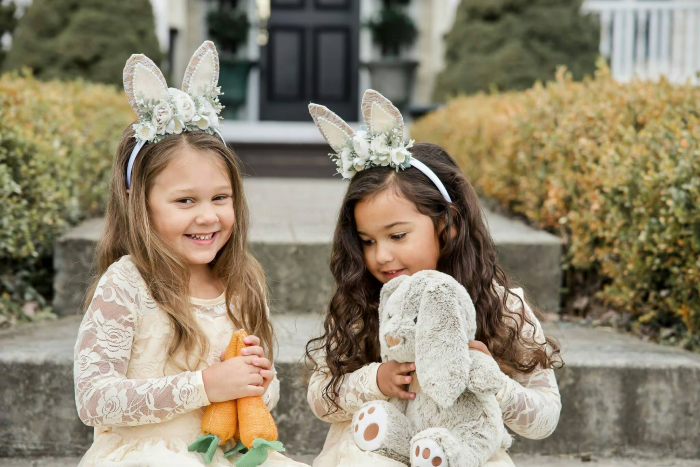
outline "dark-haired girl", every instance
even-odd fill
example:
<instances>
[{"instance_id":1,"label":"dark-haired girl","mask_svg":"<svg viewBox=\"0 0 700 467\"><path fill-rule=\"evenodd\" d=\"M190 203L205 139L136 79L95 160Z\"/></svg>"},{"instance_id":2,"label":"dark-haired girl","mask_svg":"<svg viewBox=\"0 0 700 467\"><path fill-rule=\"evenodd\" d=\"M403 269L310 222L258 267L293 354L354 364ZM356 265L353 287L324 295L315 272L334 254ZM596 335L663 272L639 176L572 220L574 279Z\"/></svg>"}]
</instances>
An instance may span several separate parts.
<instances>
[{"instance_id":1,"label":"dark-haired girl","mask_svg":"<svg viewBox=\"0 0 700 467\"><path fill-rule=\"evenodd\" d=\"M410 399L415 397L411 386L414 363L382 362L380 356L378 305L381 286L396 276L431 269L452 275L468 290L477 311L477 338L469 346L494 358L501 370L502 387L497 394L506 427L527 438L540 439L549 436L557 426L561 404L553 369L561 365L558 342L545 336L536 314L527 303L520 288L512 288L508 276L498 264L494 243L488 231L476 193L453 159L436 144L418 143L410 149L411 156L424 168L411 167L400 169L390 166L366 166L354 173L343 201L332 245L331 270L335 280L335 290L329 305L322 335L307 344L307 355L314 369L308 389L308 402L317 417L332 424L323 451L315 460L314 467L349 465L396 466L403 465L374 453L361 451L352 438L350 420L364 402L395 397ZM500 451L487 462L489 467L515 465L505 451Z\"/></svg>"}]
</instances>

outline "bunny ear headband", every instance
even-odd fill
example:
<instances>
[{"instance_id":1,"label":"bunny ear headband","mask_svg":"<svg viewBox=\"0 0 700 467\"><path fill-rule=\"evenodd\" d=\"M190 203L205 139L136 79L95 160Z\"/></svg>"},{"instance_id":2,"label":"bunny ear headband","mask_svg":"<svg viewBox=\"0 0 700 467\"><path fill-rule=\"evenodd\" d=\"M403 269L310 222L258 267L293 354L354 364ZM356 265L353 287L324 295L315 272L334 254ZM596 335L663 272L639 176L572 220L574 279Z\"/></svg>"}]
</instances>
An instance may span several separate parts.
<instances>
[{"instance_id":1,"label":"bunny ear headband","mask_svg":"<svg viewBox=\"0 0 700 467\"><path fill-rule=\"evenodd\" d=\"M183 79L182 90L168 88L164 76L154 62L144 55L136 53L130 57L125 66L123 74L123 84L129 103L138 116L138 120L133 126L137 143L132 152L127 167L127 188L131 188L131 175L134 162L139 152L146 143L155 143L172 134L179 134L185 131L202 130L209 134L217 134L225 141L218 129L220 118L219 114L223 107L219 101L220 89L217 85L219 76L219 60L215 45L210 41L206 41L199 47L190 60Z\"/></svg>"},{"instance_id":2,"label":"bunny ear headband","mask_svg":"<svg viewBox=\"0 0 700 467\"><path fill-rule=\"evenodd\" d=\"M375 166L387 166L401 170L414 167L426 175L435 185L446 200L451 203L451 199L443 184L432 170L414 157L408 150L413 146L413 139L405 146L403 142L404 124L400 111L386 98L376 91L369 89L364 94L361 106L367 130L355 132L344 120L324 106L313 104L308 105L310 113L323 136L336 153L330 155L337 166L337 171L346 179L350 179L358 172Z\"/></svg>"}]
</instances>

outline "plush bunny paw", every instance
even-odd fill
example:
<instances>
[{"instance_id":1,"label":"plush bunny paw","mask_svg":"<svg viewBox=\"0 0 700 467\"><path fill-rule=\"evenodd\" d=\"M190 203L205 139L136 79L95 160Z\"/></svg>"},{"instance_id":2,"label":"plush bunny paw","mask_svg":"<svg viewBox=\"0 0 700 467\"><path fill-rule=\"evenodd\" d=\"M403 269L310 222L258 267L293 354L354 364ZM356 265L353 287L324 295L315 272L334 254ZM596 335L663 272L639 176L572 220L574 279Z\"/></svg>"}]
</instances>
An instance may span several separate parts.
<instances>
[{"instance_id":1,"label":"plush bunny paw","mask_svg":"<svg viewBox=\"0 0 700 467\"><path fill-rule=\"evenodd\" d=\"M441 446L435 441L431 439L424 438L416 441L413 443L411 451L411 467L448 467L448 463L444 452Z\"/></svg>"},{"instance_id":2,"label":"plush bunny paw","mask_svg":"<svg viewBox=\"0 0 700 467\"><path fill-rule=\"evenodd\" d=\"M362 450L369 451L374 451L380 448L386 437L388 421L388 415L385 409L379 404L371 404L373 405L364 406L360 411L356 413L353 419L353 424L354 436L356 443Z\"/></svg>"},{"instance_id":3,"label":"plush bunny paw","mask_svg":"<svg viewBox=\"0 0 700 467\"><path fill-rule=\"evenodd\" d=\"M408 464L410 439L409 424L404 415L393 405L384 401L376 401L365 404L354 416L352 423L353 437L358 447L365 451L371 451Z\"/></svg>"}]
</instances>

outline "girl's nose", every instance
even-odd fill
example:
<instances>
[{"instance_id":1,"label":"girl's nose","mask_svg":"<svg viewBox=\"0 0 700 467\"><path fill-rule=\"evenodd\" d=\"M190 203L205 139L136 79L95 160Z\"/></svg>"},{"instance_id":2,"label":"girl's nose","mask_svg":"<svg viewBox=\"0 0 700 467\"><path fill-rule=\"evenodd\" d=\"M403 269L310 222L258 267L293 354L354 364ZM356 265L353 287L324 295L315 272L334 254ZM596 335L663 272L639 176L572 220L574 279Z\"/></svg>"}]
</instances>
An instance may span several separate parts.
<instances>
[{"instance_id":1,"label":"girl's nose","mask_svg":"<svg viewBox=\"0 0 700 467\"><path fill-rule=\"evenodd\" d=\"M218 216L215 210L210 206L208 207L204 207L195 220L195 223L199 225L208 225L213 224L218 222L219 220Z\"/></svg>"},{"instance_id":2,"label":"girl's nose","mask_svg":"<svg viewBox=\"0 0 700 467\"><path fill-rule=\"evenodd\" d=\"M376 251L376 261L380 264L384 264L389 262L393 260L393 256L388 248L378 243Z\"/></svg>"}]
</instances>

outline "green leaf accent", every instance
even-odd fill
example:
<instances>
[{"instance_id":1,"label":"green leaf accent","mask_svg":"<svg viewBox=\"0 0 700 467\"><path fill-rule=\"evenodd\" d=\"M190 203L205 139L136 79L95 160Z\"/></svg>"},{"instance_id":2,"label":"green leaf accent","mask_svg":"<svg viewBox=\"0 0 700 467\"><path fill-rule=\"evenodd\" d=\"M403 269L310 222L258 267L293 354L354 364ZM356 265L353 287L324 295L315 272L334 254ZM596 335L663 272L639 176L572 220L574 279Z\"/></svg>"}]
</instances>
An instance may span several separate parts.
<instances>
[{"instance_id":1,"label":"green leaf accent","mask_svg":"<svg viewBox=\"0 0 700 467\"><path fill-rule=\"evenodd\" d=\"M217 448L219 444L219 439L216 435L211 434L201 437L189 446L188 447L188 451L194 451L202 453L206 453L205 456L205 464L209 464L212 460Z\"/></svg>"},{"instance_id":2,"label":"green leaf accent","mask_svg":"<svg viewBox=\"0 0 700 467\"><path fill-rule=\"evenodd\" d=\"M269 441L259 438L253 441L253 447L242 457L235 463L236 467L257 467L266 461L268 457L269 451L275 451L280 452L286 450L280 441Z\"/></svg>"},{"instance_id":3,"label":"green leaf accent","mask_svg":"<svg viewBox=\"0 0 700 467\"><path fill-rule=\"evenodd\" d=\"M225 452L223 456L228 457L238 452L247 452L247 449L240 439L235 446L231 449Z\"/></svg>"}]
</instances>

